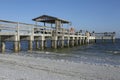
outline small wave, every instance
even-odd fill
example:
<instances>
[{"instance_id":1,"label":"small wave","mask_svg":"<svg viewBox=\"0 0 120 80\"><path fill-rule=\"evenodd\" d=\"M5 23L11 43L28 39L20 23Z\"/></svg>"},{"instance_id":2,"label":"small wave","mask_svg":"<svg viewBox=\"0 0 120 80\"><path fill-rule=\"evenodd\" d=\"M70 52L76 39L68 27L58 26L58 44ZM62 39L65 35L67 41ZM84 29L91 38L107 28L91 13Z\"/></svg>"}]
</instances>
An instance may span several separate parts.
<instances>
[{"instance_id":1,"label":"small wave","mask_svg":"<svg viewBox=\"0 0 120 80\"><path fill-rule=\"evenodd\" d=\"M112 53L116 54L120 54L120 51L115 51Z\"/></svg>"},{"instance_id":2,"label":"small wave","mask_svg":"<svg viewBox=\"0 0 120 80\"><path fill-rule=\"evenodd\" d=\"M120 54L120 51L105 51L108 53L119 54Z\"/></svg>"}]
</instances>

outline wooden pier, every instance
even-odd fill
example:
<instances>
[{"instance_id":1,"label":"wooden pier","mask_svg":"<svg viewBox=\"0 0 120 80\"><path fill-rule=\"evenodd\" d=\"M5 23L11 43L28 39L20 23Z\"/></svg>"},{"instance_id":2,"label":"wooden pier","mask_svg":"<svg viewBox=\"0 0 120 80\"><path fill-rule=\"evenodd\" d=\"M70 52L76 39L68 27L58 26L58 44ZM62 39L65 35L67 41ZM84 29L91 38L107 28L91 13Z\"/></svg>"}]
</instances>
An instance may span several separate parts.
<instances>
[{"instance_id":1,"label":"wooden pier","mask_svg":"<svg viewBox=\"0 0 120 80\"><path fill-rule=\"evenodd\" d=\"M113 32L105 32L101 33L95 33L95 36L96 40L102 40L102 42L105 42L107 40L111 40L114 44L115 40L115 34L117 33Z\"/></svg>"},{"instance_id":2,"label":"wooden pier","mask_svg":"<svg viewBox=\"0 0 120 80\"><path fill-rule=\"evenodd\" d=\"M55 49L59 47L62 48L67 47L71 47L92 43L96 42L95 41L95 36L90 34L89 32L81 33L76 33L76 31L72 28L64 28L64 25L70 26L70 22L65 20L50 16L46 15L42 15L42 16L33 19L31 20L35 21L35 24L29 24L18 22L8 21L4 20L0 20L0 45L1 49L0 50L3 54L5 51L6 47L5 42L8 41L13 41L14 43L14 52L19 52L21 49L21 40L27 40L29 42L28 46L28 50L32 51L33 49L33 42L37 43L36 44L36 49L40 49L42 50L47 47L45 46L48 44L47 41L47 40L51 40L52 45L50 47ZM39 23L43 23L43 26L40 26ZM67 44L65 44L65 41L67 41ZM49 28L48 26L49 24Z\"/></svg>"}]
</instances>

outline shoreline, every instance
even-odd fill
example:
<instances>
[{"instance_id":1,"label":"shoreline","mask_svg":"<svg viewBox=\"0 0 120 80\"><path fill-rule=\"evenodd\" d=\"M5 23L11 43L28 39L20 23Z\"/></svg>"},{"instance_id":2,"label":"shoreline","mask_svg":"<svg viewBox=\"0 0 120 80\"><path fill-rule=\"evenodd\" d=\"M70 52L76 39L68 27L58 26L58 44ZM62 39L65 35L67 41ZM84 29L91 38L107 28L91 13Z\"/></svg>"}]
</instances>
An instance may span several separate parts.
<instances>
[{"instance_id":1,"label":"shoreline","mask_svg":"<svg viewBox=\"0 0 120 80\"><path fill-rule=\"evenodd\" d=\"M100 64L94 64L83 62L78 63L62 60L52 60L48 58L48 59L40 57L34 58L36 57L25 56L21 56L17 54L0 54L0 80L119 80L120 78L119 73L120 75L120 66L117 66L105 64L104 65Z\"/></svg>"}]
</instances>

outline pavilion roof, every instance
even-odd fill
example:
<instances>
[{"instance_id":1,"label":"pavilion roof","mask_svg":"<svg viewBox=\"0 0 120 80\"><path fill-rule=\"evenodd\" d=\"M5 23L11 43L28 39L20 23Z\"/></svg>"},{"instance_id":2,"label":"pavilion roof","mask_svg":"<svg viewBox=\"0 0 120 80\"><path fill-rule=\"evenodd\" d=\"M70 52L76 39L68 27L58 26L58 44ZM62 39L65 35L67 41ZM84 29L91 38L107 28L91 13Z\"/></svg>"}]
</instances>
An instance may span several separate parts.
<instances>
[{"instance_id":1,"label":"pavilion roof","mask_svg":"<svg viewBox=\"0 0 120 80\"><path fill-rule=\"evenodd\" d=\"M55 23L55 20L58 20L62 22L60 23L71 23L69 21L65 20L55 17L47 15L43 15L41 16L40 16L36 18L32 19L33 21L42 22L51 23Z\"/></svg>"}]
</instances>

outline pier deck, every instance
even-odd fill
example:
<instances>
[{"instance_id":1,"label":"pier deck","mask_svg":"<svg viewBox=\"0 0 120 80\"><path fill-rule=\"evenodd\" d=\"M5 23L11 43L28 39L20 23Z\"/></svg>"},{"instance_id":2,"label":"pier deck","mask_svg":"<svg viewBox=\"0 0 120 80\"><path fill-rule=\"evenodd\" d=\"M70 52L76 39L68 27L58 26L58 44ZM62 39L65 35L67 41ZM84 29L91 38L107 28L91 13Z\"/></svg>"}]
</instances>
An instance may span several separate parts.
<instances>
[{"instance_id":1,"label":"pier deck","mask_svg":"<svg viewBox=\"0 0 120 80\"><path fill-rule=\"evenodd\" d=\"M79 34L75 34L75 30L73 31L70 30L70 28L65 29L64 27L63 29L63 25L65 24L70 25L70 22L65 20L54 17L48 16L49 15L44 15L33 19L34 22L35 20L35 24L29 24L18 22L8 21L4 20L0 20L0 42L1 52L5 52L5 41L14 41L14 52L16 52L20 51L21 47L21 45L20 41L23 40L28 40L29 42L28 49L31 50L33 49L33 41L36 42L36 48L39 49L44 49L46 47L47 41L45 40L50 39L52 44L51 47L55 49L58 47L58 43L59 45L59 47L63 48L65 45L65 40L67 41L67 45L65 46L69 47L71 46L73 47L78 45L85 44L92 42L95 42L95 36L89 34L89 32ZM38 22L42 22L45 24L42 26L38 25ZM46 24L46 23L51 25L51 27L47 27Z\"/></svg>"}]
</instances>

